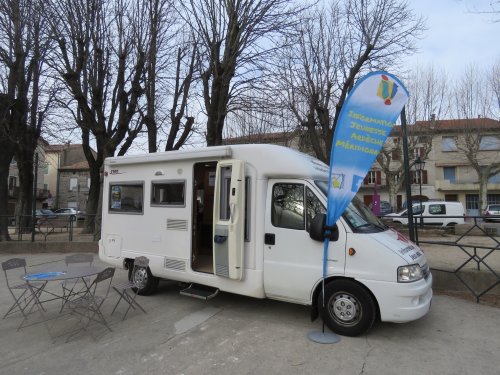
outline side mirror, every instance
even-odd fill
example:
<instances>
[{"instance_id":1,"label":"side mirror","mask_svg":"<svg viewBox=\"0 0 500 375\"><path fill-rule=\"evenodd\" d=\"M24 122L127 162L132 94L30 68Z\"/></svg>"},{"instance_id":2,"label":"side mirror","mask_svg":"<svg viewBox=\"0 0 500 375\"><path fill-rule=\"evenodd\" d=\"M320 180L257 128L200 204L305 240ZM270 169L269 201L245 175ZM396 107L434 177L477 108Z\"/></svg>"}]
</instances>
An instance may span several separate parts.
<instances>
[{"instance_id":1,"label":"side mirror","mask_svg":"<svg viewBox=\"0 0 500 375\"><path fill-rule=\"evenodd\" d=\"M314 240L323 242L326 237L326 230L331 229L328 237L331 241L337 241L339 237L339 232L337 224L336 224L331 228L332 229L326 227L326 214L317 214L311 222L309 230L310 238Z\"/></svg>"}]
</instances>

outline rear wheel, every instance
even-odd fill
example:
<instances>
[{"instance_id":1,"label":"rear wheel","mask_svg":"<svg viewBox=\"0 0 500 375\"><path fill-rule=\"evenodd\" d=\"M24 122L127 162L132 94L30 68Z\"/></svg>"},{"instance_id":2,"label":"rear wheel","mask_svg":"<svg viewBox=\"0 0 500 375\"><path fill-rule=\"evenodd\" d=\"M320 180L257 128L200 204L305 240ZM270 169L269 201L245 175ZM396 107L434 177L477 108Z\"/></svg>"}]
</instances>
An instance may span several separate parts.
<instances>
[{"instance_id":1,"label":"rear wheel","mask_svg":"<svg viewBox=\"0 0 500 375\"><path fill-rule=\"evenodd\" d=\"M318 308L325 324L333 331L339 334L347 336L357 336L363 334L374 324L377 314L377 308L373 297L364 287L351 280L334 280L325 286L325 301L323 307L323 297L321 292L318 299Z\"/></svg>"},{"instance_id":2,"label":"rear wheel","mask_svg":"<svg viewBox=\"0 0 500 375\"><path fill-rule=\"evenodd\" d=\"M149 268L139 267L134 267L132 263L129 267L129 276L128 274L129 281L134 282L134 284L138 286L138 295L149 295L155 292L158 286L159 282L159 278L152 275Z\"/></svg>"}]
</instances>

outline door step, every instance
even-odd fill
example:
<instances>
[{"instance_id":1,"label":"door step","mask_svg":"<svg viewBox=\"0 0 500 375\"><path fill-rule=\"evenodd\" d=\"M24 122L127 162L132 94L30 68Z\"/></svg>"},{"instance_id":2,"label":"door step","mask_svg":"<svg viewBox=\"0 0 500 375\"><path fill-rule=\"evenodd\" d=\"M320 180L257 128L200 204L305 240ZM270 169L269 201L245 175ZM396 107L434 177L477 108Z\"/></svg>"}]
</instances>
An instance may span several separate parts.
<instances>
[{"instance_id":1,"label":"door step","mask_svg":"<svg viewBox=\"0 0 500 375\"><path fill-rule=\"evenodd\" d=\"M211 299L217 295L220 289L203 285L195 284L191 284L189 287L180 291L180 294L183 295L204 300L208 300Z\"/></svg>"}]
</instances>

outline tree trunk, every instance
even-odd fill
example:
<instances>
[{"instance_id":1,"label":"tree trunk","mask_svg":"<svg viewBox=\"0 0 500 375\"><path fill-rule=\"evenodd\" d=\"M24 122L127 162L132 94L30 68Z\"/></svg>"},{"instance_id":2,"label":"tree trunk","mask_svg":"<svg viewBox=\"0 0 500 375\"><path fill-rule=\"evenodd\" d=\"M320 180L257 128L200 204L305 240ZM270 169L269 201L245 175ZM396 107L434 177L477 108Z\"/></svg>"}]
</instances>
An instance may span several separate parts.
<instances>
[{"instance_id":1,"label":"tree trunk","mask_svg":"<svg viewBox=\"0 0 500 375\"><path fill-rule=\"evenodd\" d=\"M23 157L24 160L18 160L17 164L19 172L19 193L16 208L16 216L19 217L21 231L24 233L29 233L32 229L32 206L34 197L33 196L33 184L34 180L33 171L33 155L29 156L32 152L27 151Z\"/></svg>"},{"instance_id":2,"label":"tree trunk","mask_svg":"<svg viewBox=\"0 0 500 375\"><path fill-rule=\"evenodd\" d=\"M479 179L479 215L481 215L484 210L485 210L488 203L487 202L487 191L488 179L489 173L488 175L489 170L485 171L478 171Z\"/></svg>"},{"instance_id":3,"label":"tree trunk","mask_svg":"<svg viewBox=\"0 0 500 375\"><path fill-rule=\"evenodd\" d=\"M9 158L8 152L2 152L0 158L0 241L10 241L10 236L8 232L8 219L9 221L8 212L8 180L9 172L10 160L12 160L13 152L11 154ZM2 147L2 150L7 151L6 149ZM4 143L6 142L0 142L0 145Z\"/></svg>"}]
</instances>

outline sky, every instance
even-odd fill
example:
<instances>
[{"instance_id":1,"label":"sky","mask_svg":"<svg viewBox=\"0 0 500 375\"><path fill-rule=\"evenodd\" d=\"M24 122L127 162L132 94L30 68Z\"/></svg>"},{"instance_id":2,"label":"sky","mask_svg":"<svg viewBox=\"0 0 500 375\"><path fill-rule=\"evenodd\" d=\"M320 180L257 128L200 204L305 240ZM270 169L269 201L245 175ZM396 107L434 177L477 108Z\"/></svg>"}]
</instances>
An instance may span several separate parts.
<instances>
[{"instance_id":1,"label":"sky","mask_svg":"<svg viewBox=\"0 0 500 375\"><path fill-rule=\"evenodd\" d=\"M486 10L491 9L489 4L498 0L409 0L410 6L414 9L416 14L420 14L427 19L427 30L418 44L420 52L408 58L409 64L431 65L438 69L444 69L451 78L461 75L465 68L471 64L484 67L492 66L495 60L500 59L500 2L496 6L497 12L496 16L489 14L478 14L473 12L477 10ZM498 22L492 22L496 18Z\"/></svg>"}]
</instances>

